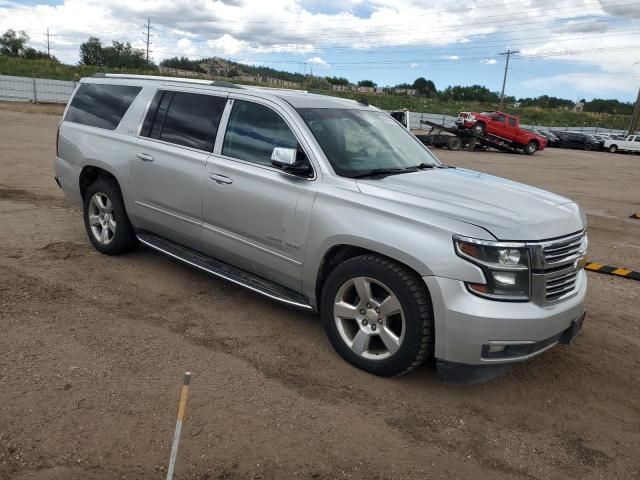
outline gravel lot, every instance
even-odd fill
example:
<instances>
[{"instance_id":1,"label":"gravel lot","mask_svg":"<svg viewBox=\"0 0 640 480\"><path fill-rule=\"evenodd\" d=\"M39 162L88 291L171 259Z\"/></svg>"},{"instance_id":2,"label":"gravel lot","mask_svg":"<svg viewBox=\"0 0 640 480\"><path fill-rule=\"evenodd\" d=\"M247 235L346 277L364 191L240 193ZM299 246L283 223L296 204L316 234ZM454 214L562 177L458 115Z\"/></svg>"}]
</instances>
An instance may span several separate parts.
<instances>
[{"instance_id":1,"label":"gravel lot","mask_svg":"<svg viewBox=\"0 0 640 480\"><path fill-rule=\"evenodd\" d=\"M194 371L177 470L177 478L214 479L350 478L355 479L546 479L550 478L623 479L640 477L640 282L590 273L589 314L582 334L571 348L557 347L490 384L453 388L437 383L431 364L398 379L379 379L350 367L333 352L315 315L289 309L142 248L126 256L111 258L98 254L86 239L80 211L68 206L52 178L59 107L20 106L0 104L0 479L163 479L169 453L183 371ZM558 192L579 201L589 213L591 261L640 270L640 221L626 218L640 209L640 156L549 149L532 157L506 154L436 151L445 162L496 174Z\"/></svg>"}]
</instances>

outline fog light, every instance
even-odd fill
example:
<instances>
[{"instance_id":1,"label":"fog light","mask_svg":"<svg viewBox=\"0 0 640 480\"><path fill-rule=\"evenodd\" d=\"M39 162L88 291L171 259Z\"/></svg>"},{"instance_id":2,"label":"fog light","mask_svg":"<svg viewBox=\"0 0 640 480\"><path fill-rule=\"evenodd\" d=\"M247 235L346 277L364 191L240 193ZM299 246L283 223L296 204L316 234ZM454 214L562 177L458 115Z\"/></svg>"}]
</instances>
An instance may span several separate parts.
<instances>
[{"instance_id":1,"label":"fog light","mask_svg":"<svg viewBox=\"0 0 640 480\"><path fill-rule=\"evenodd\" d=\"M516 283L516 272L507 272L495 271L497 272L492 272L493 278L496 284L503 286L514 286Z\"/></svg>"},{"instance_id":2,"label":"fog light","mask_svg":"<svg viewBox=\"0 0 640 480\"><path fill-rule=\"evenodd\" d=\"M493 353L502 352L506 349L506 346L504 345L490 345L488 351L489 353Z\"/></svg>"}]
</instances>

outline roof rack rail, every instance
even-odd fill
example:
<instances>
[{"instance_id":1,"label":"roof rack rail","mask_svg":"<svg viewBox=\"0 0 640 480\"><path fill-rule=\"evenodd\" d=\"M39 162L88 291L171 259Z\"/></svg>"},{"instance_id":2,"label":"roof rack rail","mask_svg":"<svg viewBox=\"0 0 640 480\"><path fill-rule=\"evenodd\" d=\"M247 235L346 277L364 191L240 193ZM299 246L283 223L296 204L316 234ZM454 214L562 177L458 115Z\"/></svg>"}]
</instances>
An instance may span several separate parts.
<instances>
[{"instance_id":1,"label":"roof rack rail","mask_svg":"<svg viewBox=\"0 0 640 480\"><path fill-rule=\"evenodd\" d=\"M188 78L161 76L145 75L131 74L117 74L98 72L92 75L93 78L113 78L132 79L147 80L171 82L184 83L192 83L227 88L234 88L241 89L244 87L228 82L224 81Z\"/></svg>"}]
</instances>

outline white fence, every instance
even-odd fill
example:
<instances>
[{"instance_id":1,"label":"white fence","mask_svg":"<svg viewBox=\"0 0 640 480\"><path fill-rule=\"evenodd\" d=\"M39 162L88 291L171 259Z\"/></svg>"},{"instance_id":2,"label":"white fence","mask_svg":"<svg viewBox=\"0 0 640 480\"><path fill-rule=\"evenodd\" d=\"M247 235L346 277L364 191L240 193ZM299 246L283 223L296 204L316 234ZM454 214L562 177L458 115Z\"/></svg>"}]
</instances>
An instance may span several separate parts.
<instances>
[{"instance_id":1,"label":"white fence","mask_svg":"<svg viewBox=\"0 0 640 480\"><path fill-rule=\"evenodd\" d=\"M75 87L75 82L71 81L54 80L31 77L24 77L0 75L0 100L5 101L30 102L43 102L66 103Z\"/></svg>"},{"instance_id":2,"label":"white fence","mask_svg":"<svg viewBox=\"0 0 640 480\"><path fill-rule=\"evenodd\" d=\"M66 81L14 76L0 75L0 101L41 102L66 103L75 87L75 81ZM411 129L420 129L425 127L419 121L426 120L454 128L456 117L448 115L416 112L410 112L409 121ZM544 125L533 126L527 125L521 125L526 128L531 128L578 131L586 133L616 133L625 134L625 130L616 130L599 127L591 127Z\"/></svg>"}]
</instances>

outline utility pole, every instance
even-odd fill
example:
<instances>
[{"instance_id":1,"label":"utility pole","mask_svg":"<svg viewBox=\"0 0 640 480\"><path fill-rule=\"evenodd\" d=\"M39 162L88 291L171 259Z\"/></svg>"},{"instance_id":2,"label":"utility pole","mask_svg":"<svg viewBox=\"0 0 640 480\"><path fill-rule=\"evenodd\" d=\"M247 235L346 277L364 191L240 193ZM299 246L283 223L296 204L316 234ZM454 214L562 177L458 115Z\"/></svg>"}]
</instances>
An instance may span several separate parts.
<instances>
[{"instance_id":1,"label":"utility pole","mask_svg":"<svg viewBox=\"0 0 640 480\"><path fill-rule=\"evenodd\" d=\"M633 135L640 126L640 88L639 88L637 97L634 108L628 133L628 135ZM633 63L634 66L640 64L640 61Z\"/></svg>"},{"instance_id":2,"label":"utility pole","mask_svg":"<svg viewBox=\"0 0 640 480\"><path fill-rule=\"evenodd\" d=\"M627 135L634 135L636 130L640 127L640 87L638 93L633 112L631 119L630 127Z\"/></svg>"},{"instance_id":3,"label":"utility pole","mask_svg":"<svg viewBox=\"0 0 640 480\"><path fill-rule=\"evenodd\" d=\"M500 104L499 109L502 110L504 101L504 94L506 82L509 63L511 53L512 54L516 54L520 52L517 50L506 50L508 51L499 53L499 55L506 55L506 61L503 80L500 100Z\"/></svg>"},{"instance_id":4,"label":"utility pole","mask_svg":"<svg viewBox=\"0 0 640 480\"><path fill-rule=\"evenodd\" d=\"M49 29L48 27L46 32L47 42L47 56L50 57L50 34Z\"/></svg>"},{"instance_id":5,"label":"utility pole","mask_svg":"<svg viewBox=\"0 0 640 480\"><path fill-rule=\"evenodd\" d=\"M151 21L149 16L147 23L147 24L143 25L144 28L146 28L146 32L142 32L145 37L146 49L146 60L147 68L149 65L149 57L150 49L149 51L150 41L150 37L154 35L150 35L151 25Z\"/></svg>"}]
</instances>

